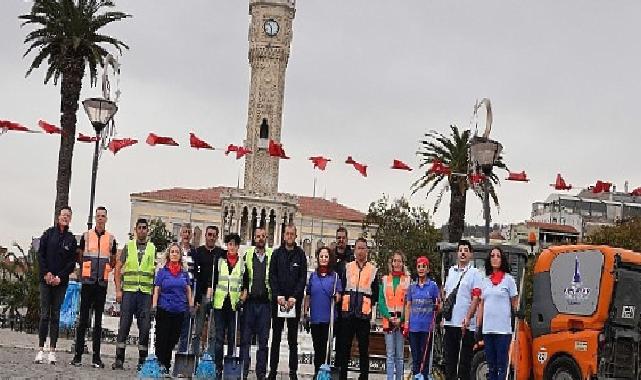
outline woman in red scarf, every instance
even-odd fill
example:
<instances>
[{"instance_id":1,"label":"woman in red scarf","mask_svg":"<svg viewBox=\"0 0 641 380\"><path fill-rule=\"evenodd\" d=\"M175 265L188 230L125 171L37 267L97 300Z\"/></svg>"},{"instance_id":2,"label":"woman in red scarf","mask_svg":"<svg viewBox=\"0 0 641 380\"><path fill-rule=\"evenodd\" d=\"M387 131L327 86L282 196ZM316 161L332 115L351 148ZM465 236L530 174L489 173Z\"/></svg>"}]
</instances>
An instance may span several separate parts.
<instances>
[{"instance_id":1,"label":"woman in red scarf","mask_svg":"<svg viewBox=\"0 0 641 380\"><path fill-rule=\"evenodd\" d=\"M518 306L517 287L514 279L510 274L510 267L506 255L499 247L495 247L490 252L485 261L485 271L487 277L483 279L481 290L481 301L477 314L477 336L482 330L482 336L484 343L484 348L489 371L488 380L504 380L506 376L509 350L512 332L512 325L511 316Z\"/></svg>"},{"instance_id":2,"label":"woman in red scarf","mask_svg":"<svg viewBox=\"0 0 641 380\"><path fill-rule=\"evenodd\" d=\"M160 334L156 334L155 351L159 361L169 373L171 354L179 339L183 318L187 309L194 313L193 300L189 283L189 276L183 264L181 248L177 243L172 243L169 247L166 254L166 264L156 273L155 284L152 302L152 314L156 319L156 331L160 331Z\"/></svg>"}]
</instances>

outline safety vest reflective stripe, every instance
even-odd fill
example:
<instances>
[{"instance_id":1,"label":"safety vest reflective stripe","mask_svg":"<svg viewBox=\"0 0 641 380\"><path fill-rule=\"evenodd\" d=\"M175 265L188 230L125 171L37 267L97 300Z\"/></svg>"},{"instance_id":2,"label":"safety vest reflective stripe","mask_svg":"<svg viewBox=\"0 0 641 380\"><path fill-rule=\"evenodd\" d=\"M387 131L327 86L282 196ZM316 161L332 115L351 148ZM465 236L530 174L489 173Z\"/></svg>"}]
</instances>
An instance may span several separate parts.
<instances>
[{"instance_id":1,"label":"safety vest reflective stripe","mask_svg":"<svg viewBox=\"0 0 641 380\"><path fill-rule=\"evenodd\" d=\"M229 296L230 298L232 308L234 311L240 297L240 293L241 287L245 264L240 257L230 274L229 269L226 259L220 258L218 264L218 281L214 295L213 304L214 309L222 309L226 297Z\"/></svg>"},{"instance_id":2,"label":"safety vest reflective stripe","mask_svg":"<svg viewBox=\"0 0 641 380\"><path fill-rule=\"evenodd\" d=\"M128 291L133 292L140 291L147 294L151 294L153 289L153 284L155 265L155 261L156 249L152 242L147 242L144 253L139 263L136 241L128 241L127 248L127 258L123 266L123 291Z\"/></svg>"},{"instance_id":3,"label":"safety vest reflective stripe","mask_svg":"<svg viewBox=\"0 0 641 380\"><path fill-rule=\"evenodd\" d=\"M245 255L245 261L248 273L249 281L249 291L251 291L253 283L253 255L255 252L255 247L251 247L246 250ZM267 262L266 267L265 280L265 284L268 291L269 299L271 299L271 288L269 282L269 275L271 256L273 252L271 248L265 248L265 254Z\"/></svg>"},{"instance_id":4,"label":"safety vest reflective stripe","mask_svg":"<svg viewBox=\"0 0 641 380\"><path fill-rule=\"evenodd\" d=\"M405 304L405 299L408 287L409 287L409 277L403 274L395 290L393 286L393 276L387 274L383 279L385 303L390 312L402 312ZM389 328L389 322L388 318L383 317L383 328L385 329Z\"/></svg>"},{"instance_id":5,"label":"safety vest reflective stripe","mask_svg":"<svg viewBox=\"0 0 641 380\"><path fill-rule=\"evenodd\" d=\"M110 266L111 257L111 251L114 241L114 237L110 233L105 231L103 235L98 235L95 230L89 230L84 233L85 250L83 253L81 277L83 284L93 284L97 283L106 287L112 267Z\"/></svg>"},{"instance_id":6,"label":"safety vest reflective stripe","mask_svg":"<svg viewBox=\"0 0 641 380\"><path fill-rule=\"evenodd\" d=\"M375 280L377 270L375 266L368 261L362 268L359 268L357 261L346 263L346 284L345 293L342 299L342 311L346 313L353 313L360 317L367 317L371 316L372 294L372 285Z\"/></svg>"}]
</instances>

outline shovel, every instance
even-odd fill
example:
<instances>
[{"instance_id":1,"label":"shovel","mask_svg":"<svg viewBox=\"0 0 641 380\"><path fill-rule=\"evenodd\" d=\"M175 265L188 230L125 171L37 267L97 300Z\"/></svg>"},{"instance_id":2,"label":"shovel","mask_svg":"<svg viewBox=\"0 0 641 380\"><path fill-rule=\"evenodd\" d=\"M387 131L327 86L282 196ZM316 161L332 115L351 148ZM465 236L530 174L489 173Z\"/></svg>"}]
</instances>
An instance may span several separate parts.
<instances>
[{"instance_id":1,"label":"shovel","mask_svg":"<svg viewBox=\"0 0 641 380\"><path fill-rule=\"evenodd\" d=\"M190 378L194 372L195 366L196 356L194 352L189 353L191 348L192 342L192 326L194 321L191 317L191 314L187 317L190 318L188 333L188 343L186 352L176 352L174 359L174 367L173 376L176 377L186 378ZM194 286L193 303L195 306L195 291L197 283L195 276L194 279Z\"/></svg>"},{"instance_id":2,"label":"shovel","mask_svg":"<svg viewBox=\"0 0 641 380\"><path fill-rule=\"evenodd\" d=\"M233 344L233 356L225 356L223 362L223 380L241 380L243 373L243 362L237 351L237 347L236 342L238 331L239 307L237 307L235 314L235 324L234 335L233 339L229 339L228 344Z\"/></svg>"}]
</instances>

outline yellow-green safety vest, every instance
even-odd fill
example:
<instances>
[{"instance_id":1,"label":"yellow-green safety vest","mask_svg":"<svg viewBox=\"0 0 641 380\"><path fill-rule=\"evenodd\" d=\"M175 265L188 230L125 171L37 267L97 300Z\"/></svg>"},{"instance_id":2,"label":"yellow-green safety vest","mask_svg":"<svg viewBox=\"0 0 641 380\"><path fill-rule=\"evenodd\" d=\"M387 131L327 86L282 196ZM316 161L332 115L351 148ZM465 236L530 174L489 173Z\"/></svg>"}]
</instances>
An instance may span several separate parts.
<instances>
[{"instance_id":1,"label":"yellow-green safety vest","mask_svg":"<svg viewBox=\"0 0 641 380\"><path fill-rule=\"evenodd\" d=\"M136 240L130 240L127 245L127 258L123 266L123 284L122 291L133 292L140 291L147 294L152 294L154 280L155 260L156 250L153 242L147 242L141 262L138 262L137 245Z\"/></svg>"},{"instance_id":2,"label":"yellow-green safety vest","mask_svg":"<svg viewBox=\"0 0 641 380\"><path fill-rule=\"evenodd\" d=\"M235 312L236 305L240 298L240 294L244 270L245 266L243 260L239 257L238 261L230 274L226 258L220 258L218 264L218 282L215 289L213 304L214 309L222 309L225 299L229 294L232 308Z\"/></svg>"},{"instance_id":3,"label":"yellow-green safety vest","mask_svg":"<svg viewBox=\"0 0 641 380\"><path fill-rule=\"evenodd\" d=\"M249 285L248 292L250 292L252 288L253 280L253 255L255 251L255 247L251 247L246 250L245 255L245 261L249 279ZM272 252L272 248L265 248L266 264L266 268L265 283L269 298L271 301L271 290L269 280L269 271Z\"/></svg>"}]
</instances>

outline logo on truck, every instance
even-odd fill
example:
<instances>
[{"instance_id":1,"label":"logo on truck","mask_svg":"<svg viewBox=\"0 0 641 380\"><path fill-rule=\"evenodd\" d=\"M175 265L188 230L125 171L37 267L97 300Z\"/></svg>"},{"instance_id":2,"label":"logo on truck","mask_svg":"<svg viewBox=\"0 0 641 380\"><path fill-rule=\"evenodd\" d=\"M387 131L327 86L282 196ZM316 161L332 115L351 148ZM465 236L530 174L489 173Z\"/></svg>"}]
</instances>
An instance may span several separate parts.
<instances>
[{"instance_id":1,"label":"logo on truck","mask_svg":"<svg viewBox=\"0 0 641 380\"><path fill-rule=\"evenodd\" d=\"M576 305L581 304L581 302L589 298L590 293L590 289L582 286L581 274L580 269L580 265L578 255L575 255L575 260L574 271L570 285L570 286L564 289L564 293L566 299L570 305Z\"/></svg>"}]
</instances>

